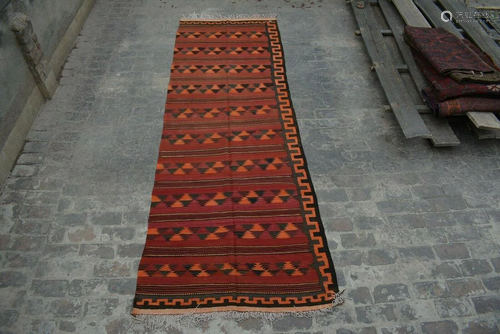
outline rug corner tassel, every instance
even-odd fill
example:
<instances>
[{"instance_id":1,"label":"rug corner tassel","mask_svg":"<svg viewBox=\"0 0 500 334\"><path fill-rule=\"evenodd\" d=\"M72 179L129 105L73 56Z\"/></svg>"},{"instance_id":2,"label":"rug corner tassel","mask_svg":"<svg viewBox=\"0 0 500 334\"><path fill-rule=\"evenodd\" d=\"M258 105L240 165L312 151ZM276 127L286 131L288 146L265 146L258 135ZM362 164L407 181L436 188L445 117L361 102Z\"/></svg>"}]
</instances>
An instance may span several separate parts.
<instances>
[{"instance_id":1,"label":"rug corner tassel","mask_svg":"<svg viewBox=\"0 0 500 334\"><path fill-rule=\"evenodd\" d=\"M343 294L344 294L345 290L346 289L344 289L335 294L335 295L332 301L332 307L339 306L337 305L342 305L345 301Z\"/></svg>"},{"instance_id":2,"label":"rug corner tassel","mask_svg":"<svg viewBox=\"0 0 500 334\"><path fill-rule=\"evenodd\" d=\"M173 329L182 330L186 328L200 328L209 321L216 319L232 320L239 322L252 318L260 319L265 323L271 326L277 321L286 317L309 318L313 318L326 315L332 311L334 307L343 303L344 299L337 294L332 305L325 308L311 310L283 312L242 311L225 311L201 313L190 312L189 314L177 315L151 315L147 314L133 315L132 322L128 329L153 331L158 330L164 330Z\"/></svg>"}]
</instances>

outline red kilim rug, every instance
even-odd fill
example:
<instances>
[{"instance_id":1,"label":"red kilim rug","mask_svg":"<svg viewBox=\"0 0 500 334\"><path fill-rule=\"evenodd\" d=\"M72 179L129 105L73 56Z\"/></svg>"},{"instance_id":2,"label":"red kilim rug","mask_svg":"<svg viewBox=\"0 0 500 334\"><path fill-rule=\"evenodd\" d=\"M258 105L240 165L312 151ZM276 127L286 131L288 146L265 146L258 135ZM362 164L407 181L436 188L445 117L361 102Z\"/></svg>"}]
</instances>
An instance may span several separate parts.
<instances>
[{"instance_id":1,"label":"red kilim rug","mask_svg":"<svg viewBox=\"0 0 500 334\"><path fill-rule=\"evenodd\" d=\"M336 278L300 140L285 73L284 56L276 19L249 19L244 20L182 20L177 33L158 161L150 211L147 239L139 269L133 312L137 319L156 318L142 315L163 315L210 318L209 314L240 319L251 316L278 317L291 313L312 316L340 303Z\"/></svg>"}]
</instances>

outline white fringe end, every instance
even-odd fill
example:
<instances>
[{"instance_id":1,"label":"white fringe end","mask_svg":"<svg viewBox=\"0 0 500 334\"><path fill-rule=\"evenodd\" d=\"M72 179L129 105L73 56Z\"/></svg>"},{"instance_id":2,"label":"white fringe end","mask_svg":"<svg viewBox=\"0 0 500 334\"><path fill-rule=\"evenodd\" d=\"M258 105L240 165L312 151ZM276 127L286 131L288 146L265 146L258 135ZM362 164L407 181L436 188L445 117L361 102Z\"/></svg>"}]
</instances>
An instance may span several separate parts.
<instances>
[{"instance_id":1,"label":"white fringe end","mask_svg":"<svg viewBox=\"0 0 500 334\"><path fill-rule=\"evenodd\" d=\"M186 20L209 20L244 19L276 19L278 16L278 14L270 13L272 14L237 14L207 13L197 13L196 12L189 14L183 14L181 19Z\"/></svg>"},{"instance_id":2,"label":"white fringe end","mask_svg":"<svg viewBox=\"0 0 500 334\"><path fill-rule=\"evenodd\" d=\"M206 322L218 319L232 319L239 322L251 318L258 318L271 325L278 320L291 316L294 317L304 317L311 318L328 314L332 311L334 307L343 304L345 300L342 296L345 290L338 292L331 306L322 309L306 311L286 312L262 312L258 311L254 312L227 311L203 313L196 313L197 308L188 313L180 315L137 315L132 318L130 329L153 331L158 330L167 330L173 328L179 330L187 328L202 327Z\"/></svg>"}]
</instances>

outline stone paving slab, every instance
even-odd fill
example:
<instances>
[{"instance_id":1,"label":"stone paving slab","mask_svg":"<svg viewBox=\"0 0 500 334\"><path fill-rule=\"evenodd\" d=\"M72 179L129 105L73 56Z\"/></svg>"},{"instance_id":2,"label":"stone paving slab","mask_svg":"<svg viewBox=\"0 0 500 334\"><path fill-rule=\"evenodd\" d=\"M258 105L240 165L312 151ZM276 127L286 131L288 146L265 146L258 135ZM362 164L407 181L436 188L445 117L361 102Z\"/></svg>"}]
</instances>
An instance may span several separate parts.
<instances>
[{"instance_id":1,"label":"stone paving slab","mask_svg":"<svg viewBox=\"0 0 500 334\"><path fill-rule=\"evenodd\" d=\"M357 28L350 8L342 0L231 0L227 1L98 0L84 27L67 62L54 98L45 104L35 122L18 161L0 194L0 333L143 333L131 328L130 314L135 285L135 276L146 231L150 197L161 131L163 110L176 29L182 13L234 14L277 13L284 46L288 77L304 146L341 287L345 289L346 302L327 316L314 319L289 317L269 325L255 318L243 321L215 320L198 329L172 330L168 333L335 333L339 334L442 333L498 333L500 325L500 142L493 140L477 140L463 122L452 124L462 144L454 148L435 149L427 140L406 140L393 115L382 108L386 101L361 39L353 33Z\"/></svg>"}]
</instances>

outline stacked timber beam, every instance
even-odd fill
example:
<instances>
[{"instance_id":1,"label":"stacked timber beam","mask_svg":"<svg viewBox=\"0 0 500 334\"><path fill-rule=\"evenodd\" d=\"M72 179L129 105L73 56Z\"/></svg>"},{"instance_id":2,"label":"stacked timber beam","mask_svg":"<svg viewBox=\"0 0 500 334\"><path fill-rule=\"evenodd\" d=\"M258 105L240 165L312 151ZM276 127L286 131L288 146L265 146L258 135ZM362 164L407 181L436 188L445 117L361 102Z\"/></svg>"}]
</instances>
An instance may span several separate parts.
<instances>
[{"instance_id":1,"label":"stacked timber beam","mask_svg":"<svg viewBox=\"0 0 500 334\"><path fill-rule=\"evenodd\" d=\"M372 68L376 71L387 98L406 138L422 137L430 139L434 146L455 146L461 144L446 120L436 118L423 103L423 99L417 102L411 99L411 94L415 95L415 88L421 95L421 90L429 85L420 70L415 63L409 47L403 39L404 26L408 25L420 27L443 27L458 37L467 36L482 49L491 55L496 63L500 65L500 49L489 35L483 30L478 22L469 22L457 28L451 21L445 23L441 18L442 10L431 0L401 0L371 0L367 1L359 0L348 1L352 7L359 27L359 31L364 41L373 64ZM500 122L493 113L479 113L471 112L467 114L480 138L500 138ZM471 10L461 4L451 0L439 0L443 7L453 12ZM398 63L385 38L393 38L404 64ZM406 72L410 74L413 85L403 82L400 74Z\"/></svg>"}]
</instances>

